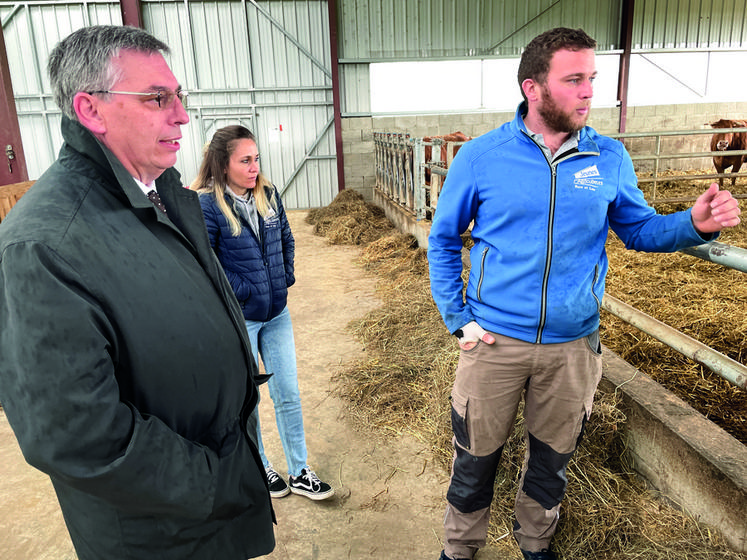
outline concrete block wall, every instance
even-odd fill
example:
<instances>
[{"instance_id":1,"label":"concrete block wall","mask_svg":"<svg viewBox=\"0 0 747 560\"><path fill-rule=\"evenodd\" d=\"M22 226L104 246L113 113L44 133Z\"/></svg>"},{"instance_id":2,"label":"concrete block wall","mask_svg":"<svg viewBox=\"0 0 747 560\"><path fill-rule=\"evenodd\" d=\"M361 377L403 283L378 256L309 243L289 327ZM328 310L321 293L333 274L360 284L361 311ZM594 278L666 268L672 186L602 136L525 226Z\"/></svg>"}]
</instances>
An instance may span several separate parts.
<instances>
[{"instance_id":1,"label":"concrete block wall","mask_svg":"<svg viewBox=\"0 0 747 560\"><path fill-rule=\"evenodd\" d=\"M342 120L345 187L360 191L368 201L372 201L375 182L373 132L403 132L415 137L442 135L457 131L473 137L483 134L512 119L515 114L511 112L497 112L446 113L417 115L400 115L376 117L349 117ZM732 102L679 105L667 105L628 107L626 132L639 132L709 129L708 124L720 118L735 119L747 119L747 102ZM710 135L677 136L665 138L662 143L662 153L703 152L709 151ZM594 108L591 113L588 124L601 133L608 134L617 132L619 128L619 108ZM659 169L687 170L692 169L709 169L713 167L710 158L686 159L687 158L662 161ZM631 153L653 152L654 141L649 138L625 141Z\"/></svg>"},{"instance_id":2,"label":"concrete block wall","mask_svg":"<svg viewBox=\"0 0 747 560\"><path fill-rule=\"evenodd\" d=\"M359 191L369 203L373 199L373 191L375 183L373 128L373 119L369 117L342 118L343 159L345 187Z\"/></svg>"},{"instance_id":3,"label":"concrete block wall","mask_svg":"<svg viewBox=\"0 0 747 560\"><path fill-rule=\"evenodd\" d=\"M629 107L627 115L627 132L667 131L709 129L709 124L721 118L747 120L747 102L731 102L729 103L714 103ZM710 134L697 135L666 137L662 139L661 153L710 152ZM661 160L660 169L688 170L693 169L705 169L715 173L711 158L702 158ZM654 140L649 138L626 143L630 152L652 151ZM641 164L639 169L648 169Z\"/></svg>"}]
</instances>

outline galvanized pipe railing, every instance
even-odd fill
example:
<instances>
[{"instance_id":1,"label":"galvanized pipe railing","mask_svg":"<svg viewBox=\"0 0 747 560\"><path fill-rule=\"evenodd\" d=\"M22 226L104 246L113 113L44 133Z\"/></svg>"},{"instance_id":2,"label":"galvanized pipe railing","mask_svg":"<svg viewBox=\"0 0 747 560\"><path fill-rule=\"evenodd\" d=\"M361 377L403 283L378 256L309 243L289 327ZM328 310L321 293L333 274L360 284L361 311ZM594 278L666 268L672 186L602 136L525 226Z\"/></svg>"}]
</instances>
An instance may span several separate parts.
<instances>
[{"instance_id":1,"label":"galvanized pipe railing","mask_svg":"<svg viewBox=\"0 0 747 560\"><path fill-rule=\"evenodd\" d=\"M638 184L645 184L652 183L652 193L649 202L650 204L669 201L657 199L656 194L657 184L665 180L671 182L701 179L713 179L747 177L747 172L703 174L695 176L686 174L661 176L659 167L661 160L680 159L697 159L706 157L747 155L747 150L739 150L686 153L673 153L661 154L662 138L675 136L710 135L720 133L747 132L747 128L712 128L694 130L641 133L615 133L607 135L622 141L627 139L644 138L655 138L655 148L653 154L637 153L631 153L632 162L647 161L654 161L652 177L642 177L638 179Z\"/></svg>"},{"instance_id":2,"label":"galvanized pipe railing","mask_svg":"<svg viewBox=\"0 0 747 560\"><path fill-rule=\"evenodd\" d=\"M420 138L411 138L409 134L376 132L374 136L376 163L376 186L392 199L401 204L419 220L427 218L435 211L440 190L449 162L440 161L440 147L443 142L439 137L427 142ZM665 137L699 135L733 132L747 132L747 128L726 128L722 129L705 129L643 133L625 133L608 135L623 141L629 139L652 138L656 141L653 153L630 153L633 162L654 161L652 177L642 177L637 180L639 184L652 184L652 191L647 201L651 204L666 202L687 202L695 200L696 196L661 199L657 198L657 184L663 181L671 182L715 179L747 178L747 172L702 174L695 175L679 174L661 176L660 164L662 160L685 159L700 159L705 157L747 155L747 150L720 151L687 153L662 153L662 141ZM425 169L437 176L435 181L426 182ZM425 161L425 146L432 146L430 161ZM449 142L447 153L451 155L455 146L464 142ZM744 194L737 194L736 198L746 198Z\"/></svg>"},{"instance_id":3,"label":"galvanized pipe railing","mask_svg":"<svg viewBox=\"0 0 747 560\"><path fill-rule=\"evenodd\" d=\"M747 390L747 367L720 353L704 344L609 295L605 295L602 301L602 308L677 351L711 370L738 387Z\"/></svg>"},{"instance_id":4,"label":"galvanized pipe railing","mask_svg":"<svg viewBox=\"0 0 747 560\"><path fill-rule=\"evenodd\" d=\"M382 191L389 198L411 211L414 209L414 182L412 174L413 159L409 133L374 133L374 150L376 187Z\"/></svg>"},{"instance_id":5,"label":"galvanized pipe railing","mask_svg":"<svg viewBox=\"0 0 747 560\"><path fill-rule=\"evenodd\" d=\"M683 249L680 251L689 255L743 272L747 272L747 250L714 241L708 243L693 247Z\"/></svg>"},{"instance_id":6,"label":"galvanized pipe railing","mask_svg":"<svg viewBox=\"0 0 747 560\"><path fill-rule=\"evenodd\" d=\"M747 367L673 328L609 295L605 295L602 302L602 308L684 355L703 365L738 387L747 389ZM680 250L680 252L742 272L747 272L747 250L713 241L697 246Z\"/></svg>"}]
</instances>

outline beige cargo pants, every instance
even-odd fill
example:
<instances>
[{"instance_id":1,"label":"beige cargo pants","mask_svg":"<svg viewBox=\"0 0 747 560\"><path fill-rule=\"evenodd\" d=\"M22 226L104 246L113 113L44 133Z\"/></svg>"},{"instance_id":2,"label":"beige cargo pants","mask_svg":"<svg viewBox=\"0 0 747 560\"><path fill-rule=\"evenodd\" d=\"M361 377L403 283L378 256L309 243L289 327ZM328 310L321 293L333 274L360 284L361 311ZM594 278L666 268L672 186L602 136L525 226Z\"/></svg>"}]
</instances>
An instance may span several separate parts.
<instances>
[{"instance_id":1,"label":"beige cargo pants","mask_svg":"<svg viewBox=\"0 0 747 560\"><path fill-rule=\"evenodd\" d=\"M477 550L485 545L497 466L505 443L513 428L520 400L524 394L525 404L524 411L527 449L515 504L514 536L522 549L535 552L548 547L557 525L560 506L567 484L565 469L581 439L586 421L591 412L594 394L601 377L601 348L597 331L588 336L571 342L555 344L533 344L498 335L494 344L479 343L471 350L461 352L451 396L454 455L444 523L445 530L444 551L449 558L472 559Z\"/></svg>"}]
</instances>

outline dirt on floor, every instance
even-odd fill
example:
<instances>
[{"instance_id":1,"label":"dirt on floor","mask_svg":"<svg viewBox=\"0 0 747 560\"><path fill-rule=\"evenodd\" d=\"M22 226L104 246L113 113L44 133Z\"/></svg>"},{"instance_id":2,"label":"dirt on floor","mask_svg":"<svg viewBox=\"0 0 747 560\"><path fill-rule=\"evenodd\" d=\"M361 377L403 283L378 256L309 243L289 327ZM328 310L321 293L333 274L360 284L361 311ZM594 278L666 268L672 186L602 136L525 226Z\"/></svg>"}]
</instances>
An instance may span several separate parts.
<instances>
[{"instance_id":1,"label":"dirt on floor","mask_svg":"<svg viewBox=\"0 0 747 560\"><path fill-rule=\"evenodd\" d=\"M361 249L353 246L329 245L326 239L314 235L303 211L292 211L289 217L296 241L296 285L290 289L289 303L294 325L309 462L318 475L336 489L335 497L318 503L293 494L274 501L278 522L275 530L277 543L274 553L262 558L273 560L437 559L441 549L442 521L448 475L433 462L428 449L408 434L383 440L372 433L354 429L344 415L344 404L331 393L333 375L340 364L360 356L363 348L347 331L347 323L379 305L375 280L354 263ZM0 511L0 555L5 560L72 560L76 559L49 478L26 464L4 416L0 410L0 498L5 506ZM286 468L268 392L263 386L260 412L266 450L276 469L284 473ZM500 558L486 549L477 557L481 560Z\"/></svg>"}]
</instances>

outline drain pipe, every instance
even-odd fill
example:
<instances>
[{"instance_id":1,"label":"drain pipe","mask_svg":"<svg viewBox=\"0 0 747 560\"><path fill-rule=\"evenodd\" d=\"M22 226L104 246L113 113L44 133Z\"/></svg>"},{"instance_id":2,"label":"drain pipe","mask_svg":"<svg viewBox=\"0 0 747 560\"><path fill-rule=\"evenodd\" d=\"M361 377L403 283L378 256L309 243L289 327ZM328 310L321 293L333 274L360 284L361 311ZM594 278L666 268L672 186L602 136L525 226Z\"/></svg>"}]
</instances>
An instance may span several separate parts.
<instances>
[{"instance_id":1,"label":"drain pipe","mask_svg":"<svg viewBox=\"0 0 747 560\"><path fill-rule=\"evenodd\" d=\"M747 390L747 367L648 315L609 295L605 295L602 302L602 308L628 323L714 372L738 387Z\"/></svg>"}]
</instances>

